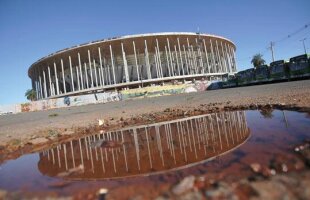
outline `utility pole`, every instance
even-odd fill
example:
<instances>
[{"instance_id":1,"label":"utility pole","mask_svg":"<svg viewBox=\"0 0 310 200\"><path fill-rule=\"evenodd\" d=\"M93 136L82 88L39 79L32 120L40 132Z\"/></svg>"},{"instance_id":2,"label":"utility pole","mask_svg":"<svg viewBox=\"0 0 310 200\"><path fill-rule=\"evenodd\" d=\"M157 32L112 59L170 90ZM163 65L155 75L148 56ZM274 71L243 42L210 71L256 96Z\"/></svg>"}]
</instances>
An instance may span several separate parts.
<instances>
[{"instance_id":1,"label":"utility pole","mask_svg":"<svg viewBox=\"0 0 310 200\"><path fill-rule=\"evenodd\" d=\"M270 47L267 49L270 49L272 54L272 61L274 62L275 61L274 56L274 51L273 46L274 48L274 42L270 42Z\"/></svg>"},{"instance_id":2,"label":"utility pole","mask_svg":"<svg viewBox=\"0 0 310 200\"><path fill-rule=\"evenodd\" d=\"M305 40L308 38L303 38L305 39L300 40L303 44L303 46L305 54L307 54L305 43Z\"/></svg>"}]
</instances>

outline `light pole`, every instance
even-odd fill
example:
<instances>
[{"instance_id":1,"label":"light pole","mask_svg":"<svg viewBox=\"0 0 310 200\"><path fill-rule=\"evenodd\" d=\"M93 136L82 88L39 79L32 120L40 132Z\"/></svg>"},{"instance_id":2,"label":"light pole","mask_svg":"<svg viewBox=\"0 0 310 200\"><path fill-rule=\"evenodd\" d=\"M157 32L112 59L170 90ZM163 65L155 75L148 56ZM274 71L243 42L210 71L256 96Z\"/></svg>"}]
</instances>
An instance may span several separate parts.
<instances>
[{"instance_id":1,"label":"light pole","mask_svg":"<svg viewBox=\"0 0 310 200\"><path fill-rule=\"evenodd\" d=\"M305 40L308 38L303 38L305 39L300 40L303 44L303 46L305 54L307 54L305 43Z\"/></svg>"}]
</instances>

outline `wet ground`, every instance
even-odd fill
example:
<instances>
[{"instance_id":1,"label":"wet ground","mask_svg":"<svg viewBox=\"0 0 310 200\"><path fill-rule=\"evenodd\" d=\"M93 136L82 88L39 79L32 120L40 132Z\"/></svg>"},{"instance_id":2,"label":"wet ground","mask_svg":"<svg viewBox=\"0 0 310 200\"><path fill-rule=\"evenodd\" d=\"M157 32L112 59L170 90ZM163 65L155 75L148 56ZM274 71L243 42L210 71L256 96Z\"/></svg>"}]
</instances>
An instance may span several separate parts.
<instances>
[{"instance_id":1,"label":"wet ground","mask_svg":"<svg viewBox=\"0 0 310 200\"><path fill-rule=\"evenodd\" d=\"M196 194L196 199L211 198L217 198L216 194L226 195L228 190L239 199L246 199L254 193L256 197L264 196L256 186L266 179L271 180L279 175L283 174L302 182L309 174L307 153L299 153L305 149L309 150L309 146L305 145L310 138L310 114L284 110L273 110L269 108L260 110L234 111L206 114L153 123L146 125L138 125L107 131L103 128L93 134L71 139L45 147L36 153L24 155L15 160L4 161L0 166L0 188L8 192L7 197L44 196L72 196L79 199L92 198L97 198L97 192L102 188L108 188L107 199L121 199L125 198L148 199L160 198L165 199L183 197L190 194L189 199L193 199ZM237 187L230 185L241 180L249 180L256 184L239 187L233 193L231 189ZM306 187L307 183L298 187Z\"/></svg>"}]
</instances>

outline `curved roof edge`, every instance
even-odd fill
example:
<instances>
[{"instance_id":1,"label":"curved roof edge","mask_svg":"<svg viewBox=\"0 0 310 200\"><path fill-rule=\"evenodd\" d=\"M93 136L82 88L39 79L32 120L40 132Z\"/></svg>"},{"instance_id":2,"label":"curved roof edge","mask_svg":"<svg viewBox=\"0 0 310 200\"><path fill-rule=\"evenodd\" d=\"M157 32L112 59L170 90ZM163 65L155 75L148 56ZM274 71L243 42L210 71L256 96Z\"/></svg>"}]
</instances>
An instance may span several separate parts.
<instances>
[{"instance_id":1,"label":"curved roof edge","mask_svg":"<svg viewBox=\"0 0 310 200\"><path fill-rule=\"evenodd\" d=\"M235 47L235 44L230 40L224 37L216 35L210 34L201 33L189 32L160 32L158 33L151 33L139 34L127 35L123 36L115 37L99 40L93 41L86 43L84 43L60 50L43 57L39 59L30 66L29 69L29 71L32 67L33 66L41 61L56 55L59 54L63 53L67 51L82 47L90 46L91 45L109 41L113 41L117 40L133 38L141 37L167 35L199 35L203 36L216 37L227 41L232 43Z\"/></svg>"}]
</instances>

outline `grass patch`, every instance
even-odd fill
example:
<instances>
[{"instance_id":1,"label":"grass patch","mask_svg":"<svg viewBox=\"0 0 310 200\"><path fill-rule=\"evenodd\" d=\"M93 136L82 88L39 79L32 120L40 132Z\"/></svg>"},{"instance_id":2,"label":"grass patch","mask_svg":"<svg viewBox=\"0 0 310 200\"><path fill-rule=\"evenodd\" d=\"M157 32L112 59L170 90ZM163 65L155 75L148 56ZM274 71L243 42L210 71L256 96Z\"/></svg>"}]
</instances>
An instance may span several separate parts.
<instances>
[{"instance_id":1,"label":"grass patch","mask_svg":"<svg viewBox=\"0 0 310 200\"><path fill-rule=\"evenodd\" d=\"M59 134L59 132L55 130L48 130L48 135L49 137L58 136Z\"/></svg>"}]
</instances>

